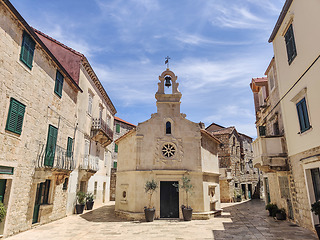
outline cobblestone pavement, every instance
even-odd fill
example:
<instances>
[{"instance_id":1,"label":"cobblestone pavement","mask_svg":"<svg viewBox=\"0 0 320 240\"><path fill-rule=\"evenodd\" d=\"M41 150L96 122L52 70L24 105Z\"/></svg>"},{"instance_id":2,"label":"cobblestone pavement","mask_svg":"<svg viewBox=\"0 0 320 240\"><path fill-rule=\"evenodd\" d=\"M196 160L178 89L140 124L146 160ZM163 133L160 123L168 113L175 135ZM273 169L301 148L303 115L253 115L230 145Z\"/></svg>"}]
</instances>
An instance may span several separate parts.
<instances>
[{"instance_id":1,"label":"cobblestone pavement","mask_svg":"<svg viewBox=\"0 0 320 240\"><path fill-rule=\"evenodd\" d=\"M264 203L258 199L238 204L224 204L224 211L221 217L212 218L208 220L194 220L187 222L176 220L156 220L151 223L126 221L115 217L114 212L114 205L107 205L85 213L81 215L73 215L51 223L36 227L28 231L16 235L6 239L10 240L83 240L133 239L172 239L176 240L189 239L213 239L217 240L228 239L274 239L278 240L293 239L317 239L314 233L310 231L297 226L287 221L278 221L268 216L267 212L264 208Z\"/></svg>"}]
</instances>

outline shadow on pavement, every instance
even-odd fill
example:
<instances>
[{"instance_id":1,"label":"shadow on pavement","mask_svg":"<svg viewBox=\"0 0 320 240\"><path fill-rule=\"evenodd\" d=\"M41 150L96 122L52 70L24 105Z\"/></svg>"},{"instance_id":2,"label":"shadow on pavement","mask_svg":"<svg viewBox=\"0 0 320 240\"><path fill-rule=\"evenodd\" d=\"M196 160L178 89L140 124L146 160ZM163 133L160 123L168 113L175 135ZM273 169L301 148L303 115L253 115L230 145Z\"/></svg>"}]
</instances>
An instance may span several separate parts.
<instances>
[{"instance_id":1,"label":"shadow on pavement","mask_svg":"<svg viewBox=\"0 0 320 240\"><path fill-rule=\"evenodd\" d=\"M125 219L121 219L121 218L115 215L115 207L114 205L110 205L108 206L104 206L86 213L82 214L81 217L86 220L92 222L129 222L129 221Z\"/></svg>"}]
</instances>

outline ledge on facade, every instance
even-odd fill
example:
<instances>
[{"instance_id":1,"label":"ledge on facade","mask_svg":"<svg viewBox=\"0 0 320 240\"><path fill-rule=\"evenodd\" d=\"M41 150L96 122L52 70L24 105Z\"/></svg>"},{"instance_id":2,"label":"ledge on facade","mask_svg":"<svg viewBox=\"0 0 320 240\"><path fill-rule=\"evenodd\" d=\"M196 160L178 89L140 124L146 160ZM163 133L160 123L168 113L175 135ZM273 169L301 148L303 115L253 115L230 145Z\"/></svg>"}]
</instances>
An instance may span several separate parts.
<instances>
[{"instance_id":1,"label":"ledge on facade","mask_svg":"<svg viewBox=\"0 0 320 240\"><path fill-rule=\"evenodd\" d=\"M35 167L37 170L42 169L46 170L50 170L54 172L61 172L70 173L73 169L74 171L75 166L72 152L67 152L67 150L57 145L53 148L49 148L45 145L47 144L40 143L39 145L39 149Z\"/></svg>"},{"instance_id":2,"label":"ledge on facade","mask_svg":"<svg viewBox=\"0 0 320 240\"><path fill-rule=\"evenodd\" d=\"M100 143L103 147L105 147L112 143L113 139L113 132L103 119L99 118L94 118L92 119L91 136L92 140L93 140Z\"/></svg>"}]
</instances>

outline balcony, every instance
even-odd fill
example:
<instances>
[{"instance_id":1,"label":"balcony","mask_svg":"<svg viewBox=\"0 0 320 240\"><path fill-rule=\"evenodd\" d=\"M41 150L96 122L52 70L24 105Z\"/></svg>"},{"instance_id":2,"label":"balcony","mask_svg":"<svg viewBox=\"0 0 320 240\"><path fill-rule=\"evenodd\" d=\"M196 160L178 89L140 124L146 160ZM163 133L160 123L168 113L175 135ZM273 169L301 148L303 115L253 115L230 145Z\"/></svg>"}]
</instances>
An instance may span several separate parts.
<instances>
[{"instance_id":1,"label":"balcony","mask_svg":"<svg viewBox=\"0 0 320 240\"><path fill-rule=\"evenodd\" d=\"M100 118L93 118L92 122L91 135L92 140L98 142L104 147L108 146L113 140L113 132L109 126L107 125L105 121L104 121Z\"/></svg>"},{"instance_id":2,"label":"balcony","mask_svg":"<svg viewBox=\"0 0 320 240\"><path fill-rule=\"evenodd\" d=\"M253 163L254 167L258 168L263 171L267 172L277 170L277 171L284 170L288 170L287 160L286 145L285 140L283 136L261 136L256 139L253 143L253 150L254 154Z\"/></svg>"},{"instance_id":3,"label":"balcony","mask_svg":"<svg viewBox=\"0 0 320 240\"><path fill-rule=\"evenodd\" d=\"M85 156L81 157L79 168L79 169L94 173L98 171L99 169L99 157L90 155L83 155Z\"/></svg>"},{"instance_id":4,"label":"balcony","mask_svg":"<svg viewBox=\"0 0 320 240\"><path fill-rule=\"evenodd\" d=\"M67 150L57 145L54 148L46 149L46 144L40 143L39 145L39 149L36 164L36 168L39 169L50 169L53 171L57 171L70 172L75 169L75 164L73 158L73 153L71 152L67 152Z\"/></svg>"}]
</instances>

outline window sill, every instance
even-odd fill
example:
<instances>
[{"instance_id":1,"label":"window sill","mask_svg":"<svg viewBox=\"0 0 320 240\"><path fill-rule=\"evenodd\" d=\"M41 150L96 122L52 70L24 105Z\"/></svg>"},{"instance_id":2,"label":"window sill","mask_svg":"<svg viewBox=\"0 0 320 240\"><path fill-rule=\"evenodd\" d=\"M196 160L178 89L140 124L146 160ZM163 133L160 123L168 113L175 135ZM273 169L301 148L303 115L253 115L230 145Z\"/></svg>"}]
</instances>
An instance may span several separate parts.
<instances>
[{"instance_id":1,"label":"window sill","mask_svg":"<svg viewBox=\"0 0 320 240\"><path fill-rule=\"evenodd\" d=\"M311 125L310 127L302 132L303 131L301 131L296 134L299 134L301 136L307 133L308 133L313 129Z\"/></svg>"}]
</instances>

